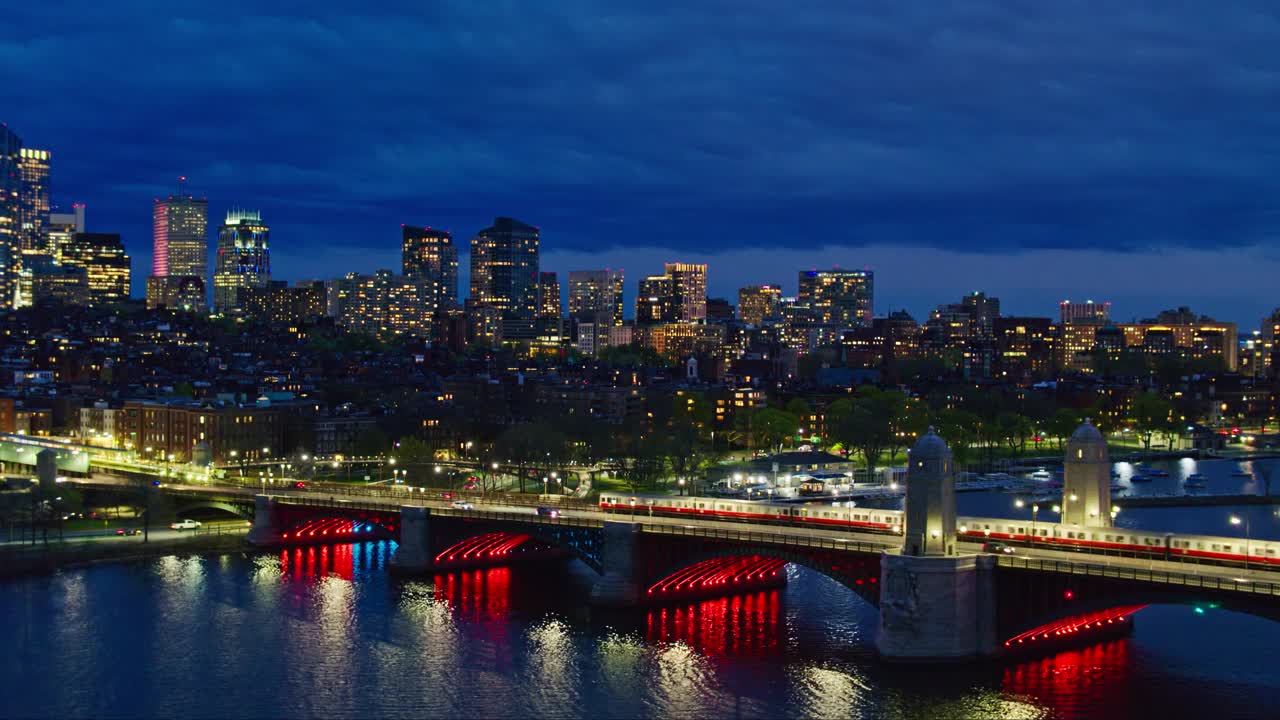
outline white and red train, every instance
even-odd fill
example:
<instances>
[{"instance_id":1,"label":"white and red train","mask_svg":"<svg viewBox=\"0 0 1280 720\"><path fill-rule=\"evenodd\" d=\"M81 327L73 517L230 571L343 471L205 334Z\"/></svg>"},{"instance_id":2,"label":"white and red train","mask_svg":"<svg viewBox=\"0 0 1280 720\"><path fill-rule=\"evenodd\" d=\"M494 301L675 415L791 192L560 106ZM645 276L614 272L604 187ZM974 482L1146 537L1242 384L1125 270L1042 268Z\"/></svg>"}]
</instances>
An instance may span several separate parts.
<instances>
[{"instance_id":1,"label":"white and red train","mask_svg":"<svg viewBox=\"0 0 1280 720\"><path fill-rule=\"evenodd\" d=\"M1248 551L1248 563L1280 567L1280 542L1239 538L1177 534L1122 528L1086 528L1049 522L992 518L957 517L957 532L961 537L975 541L991 539L1084 552L1133 553L1174 560L1182 559L1223 564L1244 564ZM649 496L612 493L600 493L599 508L608 513L681 517L701 517L710 519L819 528L838 528L884 534L902 534L903 511L872 508L850 507L840 504L800 504L685 496Z\"/></svg>"}]
</instances>

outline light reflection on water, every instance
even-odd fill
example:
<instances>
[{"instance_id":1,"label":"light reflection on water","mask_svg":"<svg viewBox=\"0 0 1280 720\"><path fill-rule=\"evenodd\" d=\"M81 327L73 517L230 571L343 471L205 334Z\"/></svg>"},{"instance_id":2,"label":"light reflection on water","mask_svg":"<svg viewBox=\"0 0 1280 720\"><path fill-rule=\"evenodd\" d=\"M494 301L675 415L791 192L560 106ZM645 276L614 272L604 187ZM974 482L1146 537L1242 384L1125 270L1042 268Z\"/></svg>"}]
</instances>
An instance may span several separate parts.
<instances>
[{"instance_id":1,"label":"light reflection on water","mask_svg":"<svg viewBox=\"0 0 1280 720\"><path fill-rule=\"evenodd\" d=\"M1196 617L1185 608L1155 607L1143 612L1133 637L1017 664L934 669L896 669L877 664L870 646L876 611L846 589L819 575L791 567L788 587L622 615L590 613L581 602L594 576L582 566L544 566L448 573L421 580L397 580L386 571L393 544L374 542L220 558L164 558L136 564L102 566L0 584L0 687L4 717L534 717L630 718L635 717L1130 717L1152 713L1245 716L1264 708L1279 684L1271 672L1280 625L1224 612Z\"/></svg>"}]
</instances>

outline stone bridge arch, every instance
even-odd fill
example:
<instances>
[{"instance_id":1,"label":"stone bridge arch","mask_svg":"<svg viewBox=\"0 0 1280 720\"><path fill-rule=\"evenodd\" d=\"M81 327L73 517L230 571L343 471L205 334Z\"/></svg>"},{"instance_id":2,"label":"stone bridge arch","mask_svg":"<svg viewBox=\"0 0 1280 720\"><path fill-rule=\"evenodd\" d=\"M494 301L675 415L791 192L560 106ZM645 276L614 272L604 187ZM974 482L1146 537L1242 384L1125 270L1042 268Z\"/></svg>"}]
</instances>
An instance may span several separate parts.
<instances>
[{"instance_id":1,"label":"stone bridge arch","mask_svg":"<svg viewBox=\"0 0 1280 720\"><path fill-rule=\"evenodd\" d=\"M194 510L205 509L219 510L247 520L252 520L254 516L254 509L252 505L215 501L198 501L185 503L174 510L174 516L181 517Z\"/></svg>"},{"instance_id":2,"label":"stone bridge arch","mask_svg":"<svg viewBox=\"0 0 1280 720\"><path fill-rule=\"evenodd\" d=\"M643 563L638 578L642 595L654 584L683 570L711 560L754 556L796 565L824 576L842 585L873 606L878 607L880 599L879 587L880 569L879 556L852 552L769 545L738 545L720 542L697 544L684 552L655 553L649 562Z\"/></svg>"}]
</instances>

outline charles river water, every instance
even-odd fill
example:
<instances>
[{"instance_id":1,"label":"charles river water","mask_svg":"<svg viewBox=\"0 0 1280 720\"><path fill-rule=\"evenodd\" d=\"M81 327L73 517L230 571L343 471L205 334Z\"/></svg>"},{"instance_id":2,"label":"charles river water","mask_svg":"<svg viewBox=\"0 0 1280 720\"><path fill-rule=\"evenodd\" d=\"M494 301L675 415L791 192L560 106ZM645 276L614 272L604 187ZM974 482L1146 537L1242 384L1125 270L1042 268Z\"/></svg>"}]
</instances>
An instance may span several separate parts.
<instances>
[{"instance_id":1,"label":"charles river water","mask_svg":"<svg viewBox=\"0 0 1280 720\"><path fill-rule=\"evenodd\" d=\"M584 606L593 573L579 564L470 571L404 581L387 573L392 543L372 542L260 554L164 558L80 569L0 583L0 718L510 717L635 718L691 717L1089 718L1280 717L1280 623L1218 610L1199 613L1187 606L1152 606L1136 614L1136 631L1129 637L1038 659L965 667L895 669L878 664L873 654L876 612L851 592L819 574L790 565L787 588L657 610L605 615ZM1271 507L1136 510L1122 512L1119 524L1199 533L1240 534L1229 514L1249 512L1253 537L1280 539L1280 520ZM1195 467L1168 464L1171 476L1139 490L1156 493L1175 488L1180 474L1199 471L1210 478L1209 492L1248 492L1250 481L1229 477L1234 463L1201 463ZM962 494L961 513L1018 516L1009 494Z\"/></svg>"}]
</instances>

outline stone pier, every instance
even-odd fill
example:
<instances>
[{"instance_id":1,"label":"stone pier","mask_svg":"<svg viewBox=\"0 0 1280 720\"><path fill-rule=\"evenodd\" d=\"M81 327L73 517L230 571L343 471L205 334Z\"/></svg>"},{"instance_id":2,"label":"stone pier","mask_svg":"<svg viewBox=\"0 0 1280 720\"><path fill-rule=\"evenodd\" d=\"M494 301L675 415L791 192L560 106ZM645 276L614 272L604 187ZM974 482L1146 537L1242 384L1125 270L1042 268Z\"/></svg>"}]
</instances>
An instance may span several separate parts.
<instances>
[{"instance_id":1,"label":"stone pier","mask_svg":"<svg viewBox=\"0 0 1280 720\"><path fill-rule=\"evenodd\" d=\"M391 567L394 571L409 573L426 573L434 567L434 555L430 530L430 512L428 508L417 506L403 506L400 510L401 515L400 536L399 543L391 562Z\"/></svg>"},{"instance_id":2,"label":"stone pier","mask_svg":"<svg viewBox=\"0 0 1280 720\"><path fill-rule=\"evenodd\" d=\"M271 497L266 495L254 495L255 508L252 528L248 535L248 542L254 546L265 547L276 545L282 542L281 532L276 514L275 500Z\"/></svg>"},{"instance_id":3,"label":"stone pier","mask_svg":"<svg viewBox=\"0 0 1280 720\"><path fill-rule=\"evenodd\" d=\"M609 607L633 607L640 603L640 589L637 581L638 565L636 557L640 526L633 523L605 522L603 529L602 564L603 576L592 588L590 600L593 605Z\"/></svg>"}]
</instances>

